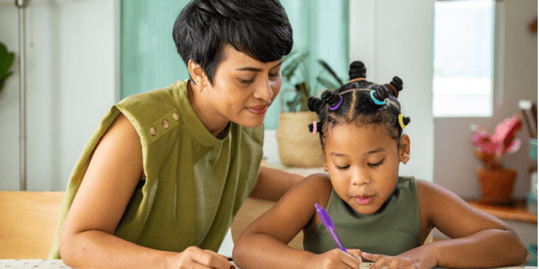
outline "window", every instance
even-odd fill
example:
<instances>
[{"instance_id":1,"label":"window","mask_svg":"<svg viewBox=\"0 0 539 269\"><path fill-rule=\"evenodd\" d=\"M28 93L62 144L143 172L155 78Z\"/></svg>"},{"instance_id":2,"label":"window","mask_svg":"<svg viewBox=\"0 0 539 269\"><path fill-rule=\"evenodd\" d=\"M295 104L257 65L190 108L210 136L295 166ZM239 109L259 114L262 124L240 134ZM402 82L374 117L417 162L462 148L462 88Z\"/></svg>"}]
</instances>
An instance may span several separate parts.
<instances>
[{"instance_id":1,"label":"window","mask_svg":"<svg viewBox=\"0 0 539 269\"><path fill-rule=\"evenodd\" d=\"M434 65L433 88L433 116L438 117L492 117L493 97L493 48L494 4L493 0L468 0L466 1L435 1Z\"/></svg>"}]
</instances>

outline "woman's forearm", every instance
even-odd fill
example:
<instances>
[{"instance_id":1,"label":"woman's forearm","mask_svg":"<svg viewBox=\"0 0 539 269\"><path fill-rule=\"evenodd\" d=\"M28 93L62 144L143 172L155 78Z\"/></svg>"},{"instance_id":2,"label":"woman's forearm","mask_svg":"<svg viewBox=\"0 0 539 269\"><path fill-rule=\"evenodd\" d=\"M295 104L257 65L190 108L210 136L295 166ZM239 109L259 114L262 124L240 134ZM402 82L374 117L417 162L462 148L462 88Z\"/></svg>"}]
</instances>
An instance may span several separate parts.
<instances>
[{"instance_id":1,"label":"woman's forearm","mask_svg":"<svg viewBox=\"0 0 539 269\"><path fill-rule=\"evenodd\" d=\"M73 268L166 268L166 258L179 253L156 250L138 245L102 231L94 230L78 233L66 242L60 242L66 245L60 247L62 258L65 264Z\"/></svg>"},{"instance_id":2,"label":"woman's forearm","mask_svg":"<svg viewBox=\"0 0 539 269\"><path fill-rule=\"evenodd\" d=\"M267 235L261 233L252 235L244 240L238 240L233 252L234 263L241 268L246 269L267 269L284 268L297 269L304 268L305 264L317 254L292 248L276 239Z\"/></svg>"},{"instance_id":3,"label":"woman's forearm","mask_svg":"<svg viewBox=\"0 0 539 269\"><path fill-rule=\"evenodd\" d=\"M431 243L435 250L438 266L450 268L475 268L496 267L520 265L525 262L527 251L516 234L510 231L497 229L490 229L481 231L467 237L455 239L438 241Z\"/></svg>"}]
</instances>

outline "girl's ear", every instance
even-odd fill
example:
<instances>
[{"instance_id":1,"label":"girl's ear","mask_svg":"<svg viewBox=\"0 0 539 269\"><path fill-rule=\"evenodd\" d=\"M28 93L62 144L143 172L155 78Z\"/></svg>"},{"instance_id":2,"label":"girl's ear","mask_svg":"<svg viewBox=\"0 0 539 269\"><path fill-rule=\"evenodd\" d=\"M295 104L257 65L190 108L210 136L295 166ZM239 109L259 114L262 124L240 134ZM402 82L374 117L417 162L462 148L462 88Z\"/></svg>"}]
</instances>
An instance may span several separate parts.
<instances>
[{"instance_id":1,"label":"girl's ear","mask_svg":"<svg viewBox=\"0 0 539 269\"><path fill-rule=\"evenodd\" d=\"M400 139L399 157L399 161L403 162L405 164L409 161L410 157L410 148L411 144L409 136L405 134L403 134Z\"/></svg>"},{"instance_id":2,"label":"girl's ear","mask_svg":"<svg viewBox=\"0 0 539 269\"><path fill-rule=\"evenodd\" d=\"M322 146L322 150L324 161L324 171L328 172L328 170L329 164L328 164L326 155L324 146Z\"/></svg>"}]
</instances>

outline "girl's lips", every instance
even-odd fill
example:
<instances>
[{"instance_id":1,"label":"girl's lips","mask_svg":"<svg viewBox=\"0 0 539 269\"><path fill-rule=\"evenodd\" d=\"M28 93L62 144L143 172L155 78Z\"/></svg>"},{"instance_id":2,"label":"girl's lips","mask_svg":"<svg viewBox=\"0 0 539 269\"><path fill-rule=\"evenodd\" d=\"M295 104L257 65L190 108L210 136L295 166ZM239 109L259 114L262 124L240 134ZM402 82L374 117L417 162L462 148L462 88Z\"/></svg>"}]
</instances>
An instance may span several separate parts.
<instances>
[{"instance_id":1,"label":"girl's lips","mask_svg":"<svg viewBox=\"0 0 539 269\"><path fill-rule=\"evenodd\" d=\"M356 198L355 196L356 201L360 204L364 205L370 203L372 201L373 197L374 196L361 197L357 196Z\"/></svg>"},{"instance_id":2,"label":"girl's lips","mask_svg":"<svg viewBox=\"0 0 539 269\"><path fill-rule=\"evenodd\" d=\"M247 110L254 114L258 115L262 115L266 112L268 107L266 106L263 106L259 107L253 107L247 108Z\"/></svg>"}]
</instances>

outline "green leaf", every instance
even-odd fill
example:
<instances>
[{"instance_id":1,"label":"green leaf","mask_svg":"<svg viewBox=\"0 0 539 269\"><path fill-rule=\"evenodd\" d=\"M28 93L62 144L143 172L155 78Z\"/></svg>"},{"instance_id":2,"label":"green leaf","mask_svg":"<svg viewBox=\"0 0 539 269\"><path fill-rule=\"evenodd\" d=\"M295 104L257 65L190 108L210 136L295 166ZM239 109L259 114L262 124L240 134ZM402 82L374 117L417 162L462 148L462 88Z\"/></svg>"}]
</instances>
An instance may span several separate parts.
<instances>
[{"instance_id":1,"label":"green leaf","mask_svg":"<svg viewBox=\"0 0 539 269\"><path fill-rule=\"evenodd\" d=\"M284 77L288 80L294 75L295 71L298 67L301 62L302 62L308 57L309 53L310 52L305 52L296 58L291 61L285 68L284 66L282 73Z\"/></svg>"},{"instance_id":2,"label":"green leaf","mask_svg":"<svg viewBox=\"0 0 539 269\"><path fill-rule=\"evenodd\" d=\"M334 90L338 89L338 86L337 86L333 84L327 80L321 77L317 77L317 81L321 83L323 85L328 89L332 91L336 91Z\"/></svg>"},{"instance_id":3,"label":"green leaf","mask_svg":"<svg viewBox=\"0 0 539 269\"><path fill-rule=\"evenodd\" d=\"M13 63L14 59L14 53L8 53L4 55L0 55L0 74L4 74L8 72L10 68Z\"/></svg>"},{"instance_id":4,"label":"green leaf","mask_svg":"<svg viewBox=\"0 0 539 269\"><path fill-rule=\"evenodd\" d=\"M334 78L339 82L340 86L344 85L343 84L343 83L336 74L330 66L324 61L320 59L319 62L323 67L324 69L330 73L333 77Z\"/></svg>"}]
</instances>

